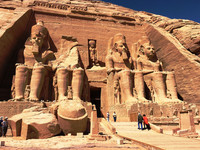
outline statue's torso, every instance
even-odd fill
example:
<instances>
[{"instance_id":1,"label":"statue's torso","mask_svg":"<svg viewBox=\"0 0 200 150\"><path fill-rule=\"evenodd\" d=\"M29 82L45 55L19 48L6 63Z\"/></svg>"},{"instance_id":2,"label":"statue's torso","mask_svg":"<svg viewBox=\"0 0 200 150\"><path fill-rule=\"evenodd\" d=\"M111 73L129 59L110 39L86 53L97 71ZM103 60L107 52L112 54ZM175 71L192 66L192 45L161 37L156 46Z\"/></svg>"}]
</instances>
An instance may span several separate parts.
<instances>
[{"instance_id":1,"label":"statue's torso","mask_svg":"<svg viewBox=\"0 0 200 150\"><path fill-rule=\"evenodd\" d=\"M52 56L49 55L53 54L53 52L48 50L43 52L44 53L35 55L32 53L32 46L29 46L25 48L24 51L24 64L30 67L33 67L35 63L49 64L47 63L49 62L47 61L52 60Z\"/></svg>"},{"instance_id":2,"label":"statue's torso","mask_svg":"<svg viewBox=\"0 0 200 150\"><path fill-rule=\"evenodd\" d=\"M128 62L128 65L126 61L125 63L125 61L122 56L123 55L115 54L112 56L114 67L116 69L132 69L130 68L131 64L129 64L130 63L129 60L127 60Z\"/></svg>"},{"instance_id":3,"label":"statue's torso","mask_svg":"<svg viewBox=\"0 0 200 150\"><path fill-rule=\"evenodd\" d=\"M149 60L145 58L141 57L139 57L137 61L142 63L142 70L154 70L154 69L156 65L156 63Z\"/></svg>"}]
</instances>

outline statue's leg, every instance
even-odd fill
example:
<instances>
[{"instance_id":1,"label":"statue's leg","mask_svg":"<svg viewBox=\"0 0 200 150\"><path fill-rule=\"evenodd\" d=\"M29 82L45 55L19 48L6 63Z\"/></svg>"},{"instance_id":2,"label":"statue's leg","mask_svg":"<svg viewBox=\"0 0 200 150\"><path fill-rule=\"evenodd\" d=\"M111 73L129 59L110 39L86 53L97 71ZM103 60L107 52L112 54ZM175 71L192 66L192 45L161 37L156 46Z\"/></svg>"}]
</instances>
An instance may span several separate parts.
<instances>
[{"instance_id":1,"label":"statue's leg","mask_svg":"<svg viewBox=\"0 0 200 150\"><path fill-rule=\"evenodd\" d=\"M177 88L174 74L173 72L168 72L167 74L167 78L166 82L167 84L167 88L169 91L172 97L172 100L175 101L180 101L178 98L177 92Z\"/></svg>"},{"instance_id":2,"label":"statue's leg","mask_svg":"<svg viewBox=\"0 0 200 150\"><path fill-rule=\"evenodd\" d=\"M57 72L57 79L58 93L59 97L58 95L58 101L60 101L66 99L67 99L67 88L70 84L70 71L69 71L65 68L58 68L56 74Z\"/></svg>"},{"instance_id":3,"label":"statue's leg","mask_svg":"<svg viewBox=\"0 0 200 150\"><path fill-rule=\"evenodd\" d=\"M17 66L16 69L15 84L15 98L16 100L20 100L24 98L24 94L26 85L28 80L28 70L27 66L21 65L19 66Z\"/></svg>"},{"instance_id":4,"label":"statue's leg","mask_svg":"<svg viewBox=\"0 0 200 150\"><path fill-rule=\"evenodd\" d=\"M157 101L155 102L160 103L165 102L170 100L171 99L167 99L166 90L165 82L163 77L163 73L161 72L154 72L153 74L152 72L153 80L153 87L156 93L157 99Z\"/></svg>"},{"instance_id":5,"label":"statue's leg","mask_svg":"<svg viewBox=\"0 0 200 150\"><path fill-rule=\"evenodd\" d=\"M118 105L121 100L118 99L120 99L119 95L120 97L119 88L119 82L120 78L117 72L114 76L114 86L113 84L114 90L114 104L117 104L118 102Z\"/></svg>"},{"instance_id":6,"label":"statue's leg","mask_svg":"<svg viewBox=\"0 0 200 150\"><path fill-rule=\"evenodd\" d=\"M122 71L118 73L120 77L120 81L121 93L121 101L124 102L137 102L137 99L133 97L133 83L134 85L133 79L133 75L130 70L126 70Z\"/></svg>"},{"instance_id":7,"label":"statue's leg","mask_svg":"<svg viewBox=\"0 0 200 150\"><path fill-rule=\"evenodd\" d=\"M134 80L135 86L135 90L136 88L138 98L139 100L144 102L147 101L148 101L145 97L145 91L144 80L143 73L140 71L136 71L135 74L135 79L134 77L135 82Z\"/></svg>"},{"instance_id":8,"label":"statue's leg","mask_svg":"<svg viewBox=\"0 0 200 150\"><path fill-rule=\"evenodd\" d=\"M44 66L34 66L33 69L31 78L30 89L31 87L30 92L29 100L34 101L39 101L40 95L44 81L45 73L46 73L45 70Z\"/></svg>"},{"instance_id":9,"label":"statue's leg","mask_svg":"<svg viewBox=\"0 0 200 150\"><path fill-rule=\"evenodd\" d=\"M73 72L72 86L73 94L73 99L76 100L81 100L82 93L83 87L83 82L84 72L82 68L77 68L79 69L74 69Z\"/></svg>"}]
</instances>

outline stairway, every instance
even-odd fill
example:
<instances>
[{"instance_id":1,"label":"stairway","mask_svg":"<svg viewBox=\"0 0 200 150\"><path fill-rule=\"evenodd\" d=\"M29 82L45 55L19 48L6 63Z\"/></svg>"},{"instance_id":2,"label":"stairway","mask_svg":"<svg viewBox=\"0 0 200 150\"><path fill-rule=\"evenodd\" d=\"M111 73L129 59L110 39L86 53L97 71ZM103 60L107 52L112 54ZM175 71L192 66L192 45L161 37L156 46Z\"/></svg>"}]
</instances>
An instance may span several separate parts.
<instances>
[{"instance_id":1,"label":"stairway","mask_svg":"<svg viewBox=\"0 0 200 150\"><path fill-rule=\"evenodd\" d=\"M111 122L111 123L116 129L117 134L122 137L125 137L137 142L144 143L157 147L168 150L191 150L189 149L195 150L199 150L200 148L200 140L196 139L190 139L181 137L177 137L169 135L161 134L156 132L152 130L139 130L138 127L137 122Z\"/></svg>"}]
</instances>

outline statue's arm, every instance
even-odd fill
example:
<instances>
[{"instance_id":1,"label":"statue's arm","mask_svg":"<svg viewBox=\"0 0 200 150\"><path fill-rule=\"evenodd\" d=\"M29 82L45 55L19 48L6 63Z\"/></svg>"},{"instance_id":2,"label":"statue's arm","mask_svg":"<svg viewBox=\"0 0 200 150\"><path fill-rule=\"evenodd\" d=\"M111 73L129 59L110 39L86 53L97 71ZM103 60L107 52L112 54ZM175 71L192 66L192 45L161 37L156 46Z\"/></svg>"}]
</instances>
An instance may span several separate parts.
<instances>
[{"instance_id":1,"label":"statue's arm","mask_svg":"<svg viewBox=\"0 0 200 150\"><path fill-rule=\"evenodd\" d=\"M54 53L52 51L49 50L45 51L42 55L42 63L44 64L48 64L48 61L51 61L56 59Z\"/></svg>"},{"instance_id":2,"label":"statue's arm","mask_svg":"<svg viewBox=\"0 0 200 150\"><path fill-rule=\"evenodd\" d=\"M71 69L75 69L79 67L79 52L77 47L76 46L72 48L68 57L72 58L70 59L73 60L70 65Z\"/></svg>"},{"instance_id":3,"label":"statue's arm","mask_svg":"<svg viewBox=\"0 0 200 150\"><path fill-rule=\"evenodd\" d=\"M126 50L125 50L123 51L122 52L122 56L123 60L128 60L129 58Z\"/></svg>"},{"instance_id":4,"label":"statue's arm","mask_svg":"<svg viewBox=\"0 0 200 150\"><path fill-rule=\"evenodd\" d=\"M134 69L133 62L132 58L128 56L128 51L126 50L125 49L122 53L122 57L124 61L124 62L129 69Z\"/></svg>"},{"instance_id":5,"label":"statue's arm","mask_svg":"<svg viewBox=\"0 0 200 150\"><path fill-rule=\"evenodd\" d=\"M105 65L106 63L107 72L108 74L114 70L114 64L113 59L111 55L107 55L109 56L106 56Z\"/></svg>"}]
</instances>

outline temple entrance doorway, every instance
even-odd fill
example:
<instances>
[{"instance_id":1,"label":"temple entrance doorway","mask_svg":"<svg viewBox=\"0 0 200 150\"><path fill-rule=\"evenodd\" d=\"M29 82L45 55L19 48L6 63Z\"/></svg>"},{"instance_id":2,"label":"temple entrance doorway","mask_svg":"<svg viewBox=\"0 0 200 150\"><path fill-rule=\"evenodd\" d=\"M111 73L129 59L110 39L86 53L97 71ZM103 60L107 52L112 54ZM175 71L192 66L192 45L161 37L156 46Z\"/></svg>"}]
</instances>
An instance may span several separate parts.
<instances>
[{"instance_id":1,"label":"temple entrance doorway","mask_svg":"<svg viewBox=\"0 0 200 150\"><path fill-rule=\"evenodd\" d=\"M90 90L90 97L91 103L95 105L97 110L97 116L98 118L103 117L102 113L101 112L101 88L93 87L91 87Z\"/></svg>"}]
</instances>

